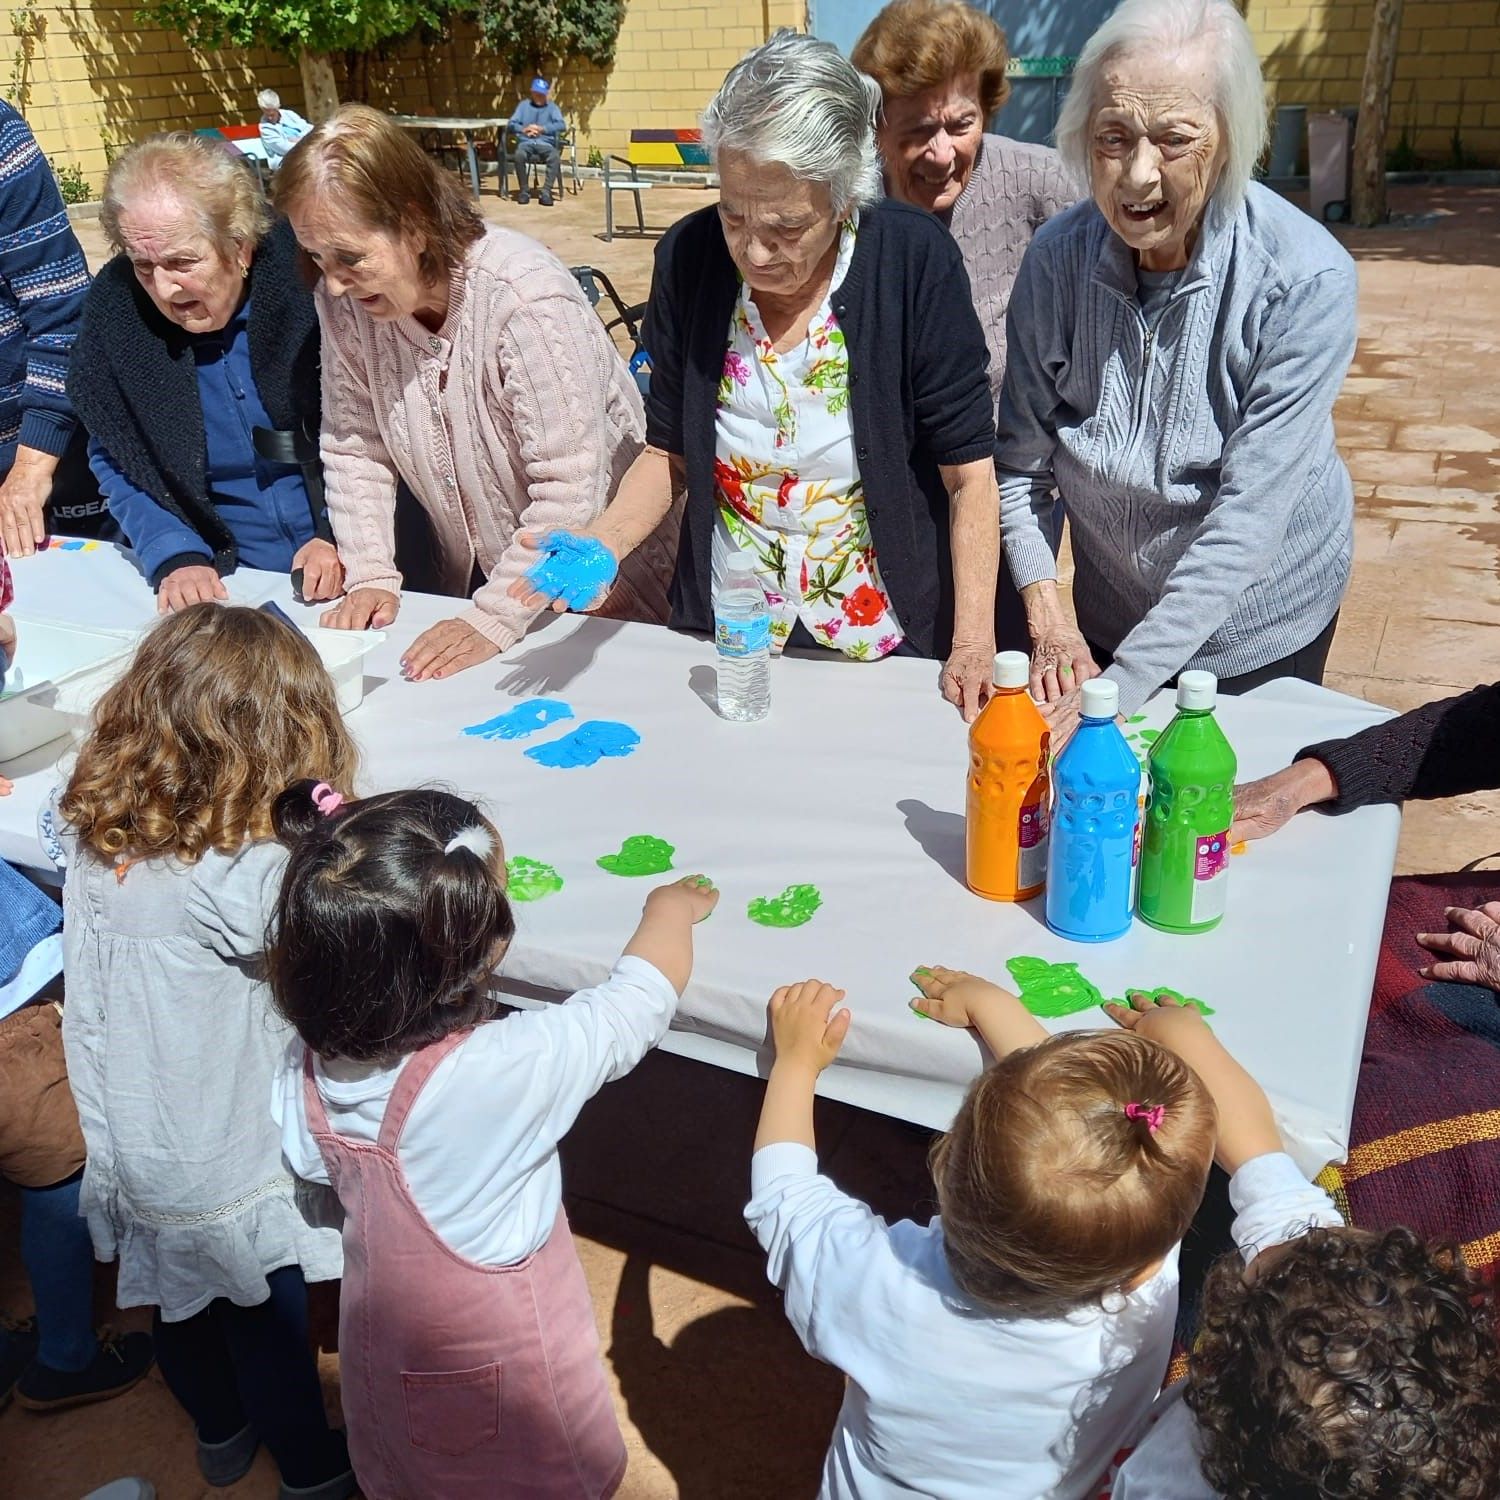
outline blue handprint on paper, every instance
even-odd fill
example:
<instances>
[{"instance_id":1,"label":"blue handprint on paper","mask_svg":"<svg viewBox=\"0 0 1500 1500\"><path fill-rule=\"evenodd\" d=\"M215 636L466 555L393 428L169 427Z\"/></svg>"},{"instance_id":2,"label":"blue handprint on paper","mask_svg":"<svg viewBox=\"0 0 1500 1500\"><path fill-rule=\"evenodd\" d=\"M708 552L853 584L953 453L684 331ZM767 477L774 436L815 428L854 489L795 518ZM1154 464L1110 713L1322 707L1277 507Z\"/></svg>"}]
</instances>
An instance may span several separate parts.
<instances>
[{"instance_id":1,"label":"blue handprint on paper","mask_svg":"<svg viewBox=\"0 0 1500 1500\"><path fill-rule=\"evenodd\" d=\"M529 700L519 704L507 712L481 723L465 727L462 732L465 736L476 737L487 740L513 740L527 737L558 722L574 718L574 712L570 705L559 700L542 698Z\"/></svg>"},{"instance_id":2,"label":"blue handprint on paper","mask_svg":"<svg viewBox=\"0 0 1500 1500\"><path fill-rule=\"evenodd\" d=\"M618 561L608 547L593 538L581 536L565 531L553 531L539 539L538 546L544 555L526 572L526 577L538 593L567 604L572 610L587 610L614 581L618 571Z\"/></svg>"},{"instance_id":3,"label":"blue handprint on paper","mask_svg":"<svg viewBox=\"0 0 1500 1500\"><path fill-rule=\"evenodd\" d=\"M630 755L640 742L640 735L626 724L609 721L588 721L562 738L528 749L524 754L541 765L557 768L591 767L604 757L618 758Z\"/></svg>"}]
</instances>

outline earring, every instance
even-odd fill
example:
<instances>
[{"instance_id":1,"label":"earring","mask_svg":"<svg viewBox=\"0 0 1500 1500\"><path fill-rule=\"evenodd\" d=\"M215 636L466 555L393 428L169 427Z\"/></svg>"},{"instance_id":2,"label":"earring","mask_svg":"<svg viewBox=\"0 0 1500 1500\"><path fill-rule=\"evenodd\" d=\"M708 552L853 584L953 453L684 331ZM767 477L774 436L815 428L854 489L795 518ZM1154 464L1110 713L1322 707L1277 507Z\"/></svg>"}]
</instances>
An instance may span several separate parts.
<instances>
[{"instance_id":1,"label":"earring","mask_svg":"<svg viewBox=\"0 0 1500 1500\"><path fill-rule=\"evenodd\" d=\"M242 267L241 275L243 280L248 279L250 272L250 265L246 262Z\"/></svg>"}]
</instances>

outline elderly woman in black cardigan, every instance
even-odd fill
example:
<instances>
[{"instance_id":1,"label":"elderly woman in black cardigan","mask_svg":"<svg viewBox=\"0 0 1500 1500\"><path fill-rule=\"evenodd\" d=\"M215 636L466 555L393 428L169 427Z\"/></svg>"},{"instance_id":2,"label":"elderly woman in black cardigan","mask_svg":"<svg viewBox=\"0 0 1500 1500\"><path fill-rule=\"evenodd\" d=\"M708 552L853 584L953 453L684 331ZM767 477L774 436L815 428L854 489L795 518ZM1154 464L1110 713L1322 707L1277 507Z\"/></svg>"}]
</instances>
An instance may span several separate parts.
<instances>
[{"instance_id":1,"label":"elderly woman in black cardigan","mask_svg":"<svg viewBox=\"0 0 1500 1500\"><path fill-rule=\"evenodd\" d=\"M782 31L735 66L704 115L704 132L720 177L720 203L680 221L660 242L643 341L652 359L645 448L591 533L622 558L654 531L684 487L686 503L672 588L673 626L711 630L714 581L735 549L750 554L768 601L773 645L817 645L865 661L897 653L944 660L942 691L971 719L990 693L999 548L998 501L986 348L958 250L939 223L918 209L882 200L873 125L880 90L826 42Z\"/></svg>"},{"instance_id":2,"label":"elderly woman in black cardigan","mask_svg":"<svg viewBox=\"0 0 1500 1500\"><path fill-rule=\"evenodd\" d=\"M304 598L334 598L341 590L342 572L324 511L318 452L320 411L319 332L315 306L298 270L296 240L285 222L276 222L247 165L205 139L179 132L143 140L114 161L106 181L100 222L116 254L90 287L70 370L68 391L90 438L90 465L164 612L227 595L220 578L241 563L271 571L301 573Z\"/></svg>"}]
</instances>

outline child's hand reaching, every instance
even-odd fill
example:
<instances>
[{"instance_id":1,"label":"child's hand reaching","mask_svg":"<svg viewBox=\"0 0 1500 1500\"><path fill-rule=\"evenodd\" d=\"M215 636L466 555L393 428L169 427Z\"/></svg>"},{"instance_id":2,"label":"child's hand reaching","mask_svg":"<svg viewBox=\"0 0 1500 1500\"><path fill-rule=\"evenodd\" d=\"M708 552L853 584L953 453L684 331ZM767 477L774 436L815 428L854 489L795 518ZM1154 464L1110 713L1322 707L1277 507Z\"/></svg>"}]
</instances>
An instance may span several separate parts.
<instances>
[{"instance_id":1,"label":"child's hand reaching","mask_svg":"<svg viewBox=\"0 0 1500 1500\"><path fill-rule=\"evenodd\" d=\"M815 979L777 989L769 1001L768 1012L776 1056L768 1079L754 1149L780 1143L800 1144L815 1149L813 1103L818 1075L835 1059L848 1031L851 1017L847 1009L835 1011L845 997L845 992Z\"/></svg>"},{"instance_id":2,"label":"child's hand reaching","mask_svg":"<svg viewBox=\"0 0 1500 1500\"><path fill-rule=\"evenodd\" d=\"M707 918L719 903L719 892L708 877L701 874L694 874L655 889L648 895L645 905L647 915L655 911L673 915L680 913L686 917L690 924L696 924Z\"/></svg>"},{"instance_id":3,"label":"child's hand reaching","mask_svg":"<svg viewBox=\"0 0 1500 1500\"><path fill-rule=\"evenodd\" d=\"M915 969L910 980L923 993L909 1004L916 1013L954 1028L974 1028L997 1058L1046 1038L1046 1030L1025 1010L1017 996L997 985L969 973L939 967Z\"/></svg>"},{"instance_id":4,"label":"child's hand reaching","mask_svg":"<svg viewBox=\"0 0 1500 1500\"><path fill-rule=\"evenodd\" d=\"M778 989L771 998L768 1007L778 1066L785 1064L807 1067L816 1075L834 1061L847 1034L851 1016L846 1008L833 1015L834 1008L845 998L846 992L815 979Z\"/></svg>"},{"instance_id":5,"label":"child's hand reaching","mask_svg":"<svg viewBox=\"0 0 1500 1500\"><path fill-rule=\"evenodd\" d=\"M717 904L720 895L708 876L695 874L651 891L646 900L642 919L624 955L639 957L655 966L682 995L691 976L693 961L693 926L709 915Z\"/></svg>"},{"instance_id":6,"label":"child's hand reaching","mask_svg":"<svg viewBox=\"0 0 1500 1500\"><path fill-rule=\"evenodd\" d=\"M1128 991L1126 1005L1108 1001L1103 1007L1116 1023L1162 1045L1193 1065L1194 1054L1203 1055L1211 1050L1228 1056L1197 1007L1185 1004L1167 992Z\"/></svg>"},{"instance_id":7,"label":"child's hand reaching","mask_svg":"<svg viewBox=\"0 0 1500 1500\"><path fill-rule=\"evenodd\" d=\"M1108 1002L1103 1008L1117 1024L1132 1030L1174 1053L1196 1072L1212 1096L1218 1116L1217 1162L1231 1175L1251 1159L1285 1149L1265 1092L1220 1042L1196 1007L1184 1005L1171 994L1136 991L1127 993L1128 1006Z\"/></svg>"}]
</instances>

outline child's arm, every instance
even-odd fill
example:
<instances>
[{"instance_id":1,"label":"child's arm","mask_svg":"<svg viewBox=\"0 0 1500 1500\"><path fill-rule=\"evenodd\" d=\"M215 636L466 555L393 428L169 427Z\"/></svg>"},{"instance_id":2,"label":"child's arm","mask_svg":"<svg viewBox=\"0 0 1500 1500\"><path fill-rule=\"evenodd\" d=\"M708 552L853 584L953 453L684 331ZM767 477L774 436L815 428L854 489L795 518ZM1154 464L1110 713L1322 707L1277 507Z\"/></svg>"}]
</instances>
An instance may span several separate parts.
<instances>
[{"instance_id":1,"label":"child's arm","mask_svg":"<svg viewBox=\"0 0 1500 1500\"><path fill-rule=\"evenodd\" d=\"M689 982L693 964L693 926L710 915L718 903L719 893L709 878L699 874L653 890L647 898L642 918L623 955L638 957L651 964L671 983L680 997Z\"/></svg>"},{"instance_id":2,"label":"child's arm","mask_svg":"<svg viewBox=\"0 0 1500 1500\"><path fill-rule=\"evenodd\" d=\"M754 1145L755 1152L777 1143L799 1144L815 1150L813 1103L818 1075L835 1059L851 1023L848 1009L832 1013L846 993L814 979L776 990L768 1007L775 1050Z\"/></svg>"},{"instance_id":3,"label":"child's arm","mask_svg":"<svg viewBox=\"0 0 1500 1500\"><path fill-rule=\"evenodd\" d=\"M1218 1117L1217 1161L1231 1176L1254 1158L1285 1150L1265 1092L1219 1041L1196 1007L1185 1006L1168 994L1129 993L1129 1005L1107 1004L1104 1010L1120 1025L1154 1041L1180 1057L1199 1075L1214 1101Z\"/></svg>"},{"instance_id":4,"label":"child's arm","mask_svg":"<svg viewBox=\"0 0 1500 1500\"><path fill-rule=\"evenodd\" d=\"M1296 1238L1315 1226L1342 1226L1343 1220L1325 1192L1309 1183L1285 1151L1267 1096L1254 1079L1224 1048L1195 1007L1183 1005L1170 995L1132 992L1129 1007L1110 1003L1104 1008L1119 1024L1146 1036L1176 1054L1196 1072L1213 1097L1218 1117L1217 1161L1231 1176L1230 1197L1237 1214L1230 1232L1247 1265L1269 1248Z\"/></svg>"},{"instance_id":5,"label":"child's arm","mask_svg":"<svg viewBox=\"0 0 1500 1500\"><path fill-rule=\"evenodd\" d=\"M976 1030L992 1054L998 1059L1046 1039L1049 1033L1024 1007L1014 994L969 973L940 968L919 968L910 977L923 996L910 1002L913 1011L949 1026Z\"/></svg>"}]
</instances>

